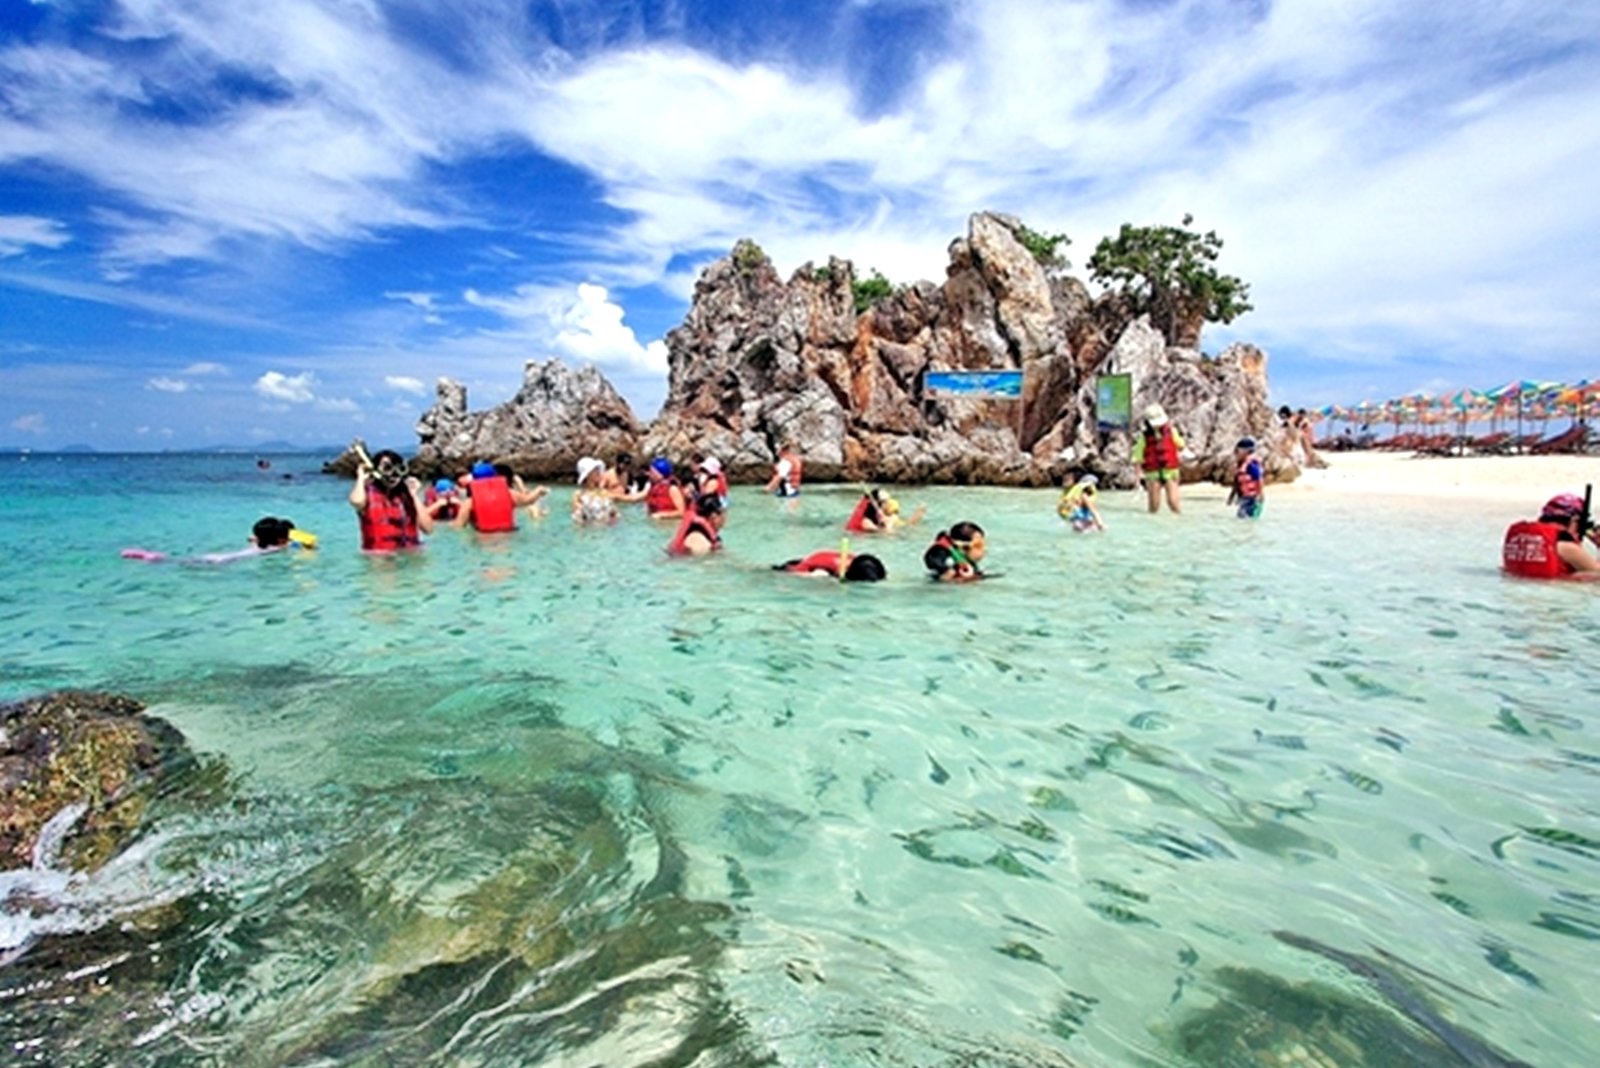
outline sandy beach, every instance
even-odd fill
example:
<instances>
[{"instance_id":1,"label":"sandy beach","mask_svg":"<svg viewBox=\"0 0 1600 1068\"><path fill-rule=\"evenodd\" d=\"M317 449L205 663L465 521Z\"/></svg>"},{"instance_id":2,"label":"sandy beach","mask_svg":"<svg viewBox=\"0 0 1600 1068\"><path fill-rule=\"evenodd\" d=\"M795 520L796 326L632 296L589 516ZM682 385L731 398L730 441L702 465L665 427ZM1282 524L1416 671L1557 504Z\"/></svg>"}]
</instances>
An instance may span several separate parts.
<instances>
[{"instance_id":1,"label":"sandy beach","mask_svg":"<svg viewBox=\"0 0 1600 1068\"><path fill-rule=\"evenodd\" d=\"M1294 483L1273 485L1269 492L1279 498L1312 494L1468 500L1490 502L1526 511L1558 492L1582 492L1585 483L1600 483L1600 455L1419 457L1406 453L1365 450L1324 453L1328 468L1307 470Z\"/></svg>"}]
</instances>

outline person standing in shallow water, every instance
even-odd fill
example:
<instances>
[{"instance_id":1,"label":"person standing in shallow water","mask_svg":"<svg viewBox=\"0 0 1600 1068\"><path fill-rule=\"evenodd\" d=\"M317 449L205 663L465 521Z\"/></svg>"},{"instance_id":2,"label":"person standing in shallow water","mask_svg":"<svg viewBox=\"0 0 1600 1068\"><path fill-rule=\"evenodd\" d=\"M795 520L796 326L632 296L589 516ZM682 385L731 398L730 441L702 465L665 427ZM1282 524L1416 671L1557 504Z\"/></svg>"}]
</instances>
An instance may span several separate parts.
<instances>
[{"instance_id":1,"label":"person standing in shallow water","mask_svg":"<svg viewBox=\"0 0 1600 1068\"><path fill-rule=\"evenodd\" d=\"M1132 461L1147 492L1148 512L1159 513L1163 492L1169 509L1174 513L1180 513L1181 453L1185 446L1183 439L1160 404L1150 404L1145 411L1143 427L1133 444Z\"/></svg>"},{"instance_id":2,"label":"person standing in shallow water","mask_svg":"<svg viewBox=\"0 0 1600 1068\"><path fill-rule=\"evenodd\" d=\"M792 443L785 443L778 452L773 474L766 485L766 491L780 497L795 497L799 495L803 477L803 461L796 446Z\"/></svg>"},{"instance_id":3,"label":"person standing in shallow water","mask_svg":"<svg viewBox=\"0 0 1600 1068\"><path fill-rule=\"evenodd\" d=\"M1235 450L1235 477L1228 504L1237 504L1237 517L1243 519L1260 518L1264 502L1264 471L1259 457L1255 455L1255 440L1246 436L1237 442Z\"/></svg>"},{"instance_id":4,"label":"person standing in shallow water","mask_svg":"<svg viewBox=\"0 0 1600 1068\"><path fill-rule=\"evenodd\" d=\"M387 553L421 546L421 533L432 533L434 517L421 501L416 480L409 478L405 459L392 450L381 450L372 460L372 466L359 466L348 500L358 515L362 550Z\"/></svg>"}]
</instances>

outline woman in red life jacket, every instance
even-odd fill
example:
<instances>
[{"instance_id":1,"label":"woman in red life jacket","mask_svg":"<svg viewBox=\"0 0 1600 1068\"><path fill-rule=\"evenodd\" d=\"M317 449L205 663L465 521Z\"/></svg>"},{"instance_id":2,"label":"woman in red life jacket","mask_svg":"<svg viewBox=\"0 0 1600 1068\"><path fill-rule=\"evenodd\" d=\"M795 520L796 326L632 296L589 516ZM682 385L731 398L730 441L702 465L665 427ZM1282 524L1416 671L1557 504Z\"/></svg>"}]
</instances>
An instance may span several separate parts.
<instances>
[{"instance_id":1,"label":"woman in red life jacket","mask_svg":"<svg viewBox=\"0 0 1600 1068\"><path fill-rule=\"evenodd\" d=\"M1145 411L1143 430L1133 441L1132 461L1147 492L1149 513L1159 512L1163 488L1169 509L1175 513L1180 512L1181 453L1186 444L1160 404L1150 404Z\"/></svg>"},{"instance_id":2,"label":"woman in red life jacket","mask_svg":"<svg viewBox=\"0 0 1600 1068\"><path fill-rule=\"evenodd\" d=\"M673 538L666 547L668 554L676 556L695 556L706 555L721 548L720 532L725 518L720 499L715 494L700 494L691 501L686 509Z\"/></svg>"},{"instance_id":3,"label":"woman in red life jacket","mask_svg":"<svg viewBox=\"0 0 1600 1068\"><path fill-rule=\"evenodd\" d=\"M776 565L772 569L807 575L825 576L846 581L875 582L887 578L885 565L876 556L869 554L851 554L846 551L834 550L825 550L812 553L806 557ZM843 574L839 573L843 563Z\"/></svg>"},{"instance_id":4,"label":"woman in red life jacket","mask_svg":"<svg viewBox=\"0 0 1600 1068\"><path fill-rule=\"evenodd\" d=\"M1502 564L1506 573L1520 577L1543 579L1561 578L1600 579L1600 562L1581 544L1585 538L1594 539L1596 531L1592 524L1584 530L1584 499L1574 494L1560 494L1546 502L1537 521L1517 521L1508 528L1502 545Z\"/></svg>"},{"instance_id":5,"label":"woman in red life jacket","mask_svg":"<svg viewBox=\"0 0 1600 1068\"><path fill-rule=\"evenodd\" d=\"M1264 472L1260 459L1255 454L1256 443L1253 438L1245 437L1236 442L1234 483L1228 499L1229 504L1237 504L1236 517L1244 519L1260 518L1264 504Z\"/></svg>"},{"instance_id":6,"label":"woman in red life jacket","mask_svg":"<svg viewBox=\"0 0 1600 1068\"><path fill-rule=\"evenodd\" d=\"M889 527L889 518L884 503L884 496L880 490L874 489L862 494L845 525L845 529L853 533L878 533L887 531Z\"/></svg>"},{"instance_id":7,"label":"woman in red life jacket","mask_svg":"<svg viewBox=\"0 0 1600 1068\"><path fill-rule=\"evenodd\" d=\"M924 563L932 579L942 582L967 582L981 580L985 575L978 566L987 551L983 529L973 522L959 522L946 531L941 531L924 554Z\"/></svg>"},{"instance_id":8,"label":"woman in red life jacket","mask_svg":"<svg viewBox=\"0 0 1600 1068\"><path fill-rule=\"evenodd\" d=\"M673 479L674 468L671 462L663 457L655 457L647 470L648 485L645 496L646 512L653 519L678 519L683 516L687 502L683 491Z\"/></svg>"},{"instance_id":9,"label":"woman in red life jacket","mask_svg":"<svg viewBox=\"0 0 1600 1068\"><path fill-rule=\"evenodd\" d=\"M421 533L432 533L433 517L418 498L415 481L408 479L406 463L399 454L391 450L382 450L373 459L371 468L363 464L358 470L348 501L358 514L363 551L388 553L421 546Z\"/></svg>"},{"instance_id":10,"label":"woman in red life jacket","mask_svg":"<svg viewBox=\"0 0 1600 1068\"><path fill-rule=\"evenodd\" d=\"M712 493L718 496L725 511L729 503L730 484L719 460L715 457L706 457L695 460L695 465L698 471L697 490L702 493Z\"/></svg>"}]
</instances>

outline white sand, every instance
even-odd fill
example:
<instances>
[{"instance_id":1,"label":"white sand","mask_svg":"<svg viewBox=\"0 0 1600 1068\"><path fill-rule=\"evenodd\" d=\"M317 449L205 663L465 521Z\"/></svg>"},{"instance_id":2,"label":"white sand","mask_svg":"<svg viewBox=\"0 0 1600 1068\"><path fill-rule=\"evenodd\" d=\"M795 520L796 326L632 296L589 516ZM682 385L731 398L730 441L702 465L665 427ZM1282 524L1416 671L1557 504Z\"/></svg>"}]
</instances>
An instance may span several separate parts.
<instances>
[{"instance_id":1,"label":"white sand","mask_svg":"<svg viewBox=\"0 0 1600 1068\"><path fill-rule=\"evenodd\" d=\"M1377 450L1323 453L1329 465L1326 469L1309 469L1293 483L1271 485L1268 495L1277 499L1310 494L1333 496L1386 496L1492 502L1528 511L1560 491L1582 494L1586 482L1600 485L1600 456L1576 455L1541 456L1423 457Z\"/></svg>"}]
</instances>

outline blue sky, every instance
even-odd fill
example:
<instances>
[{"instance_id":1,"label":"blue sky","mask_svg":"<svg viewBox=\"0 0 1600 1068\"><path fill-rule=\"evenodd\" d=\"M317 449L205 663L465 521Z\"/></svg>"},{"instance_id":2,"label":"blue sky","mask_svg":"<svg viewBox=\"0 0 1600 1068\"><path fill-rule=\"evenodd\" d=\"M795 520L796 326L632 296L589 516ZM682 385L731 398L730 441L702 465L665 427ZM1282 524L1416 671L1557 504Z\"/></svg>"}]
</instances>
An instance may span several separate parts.
<instances>
[{"instance_id":1,"label":"blue sky","mask_svg":"<svg viewBox=\"0 0 1600 1068\"><path fill-rule=\"evenodd\" d=\"M596 362L646 419L665 395L664 333L683 318L698 270L744 236L760 242L784 273L836 253L898 281L942 277L947 245L976 209L1011 211L1042 232L1067 232L1074 268L1120 223L1176 223L1185 212L1226 240L1222 267L1250 281L1256 311L1205 336L1208 350L1242 338L1269 350L1275 400L1309 405L1494 384L1512 378L1600 377L1593 324L1600 300L1600 5L1421 0L1049 0L676 3L328 0L0 0L0 445L156 448L283 439L302 444L367 440L405 446L440 374L466 381L474 408L505 400L529 358Z\"/></svg>"}]
</instances>

